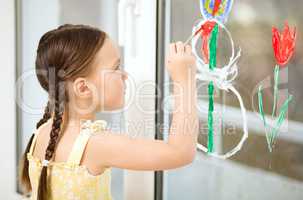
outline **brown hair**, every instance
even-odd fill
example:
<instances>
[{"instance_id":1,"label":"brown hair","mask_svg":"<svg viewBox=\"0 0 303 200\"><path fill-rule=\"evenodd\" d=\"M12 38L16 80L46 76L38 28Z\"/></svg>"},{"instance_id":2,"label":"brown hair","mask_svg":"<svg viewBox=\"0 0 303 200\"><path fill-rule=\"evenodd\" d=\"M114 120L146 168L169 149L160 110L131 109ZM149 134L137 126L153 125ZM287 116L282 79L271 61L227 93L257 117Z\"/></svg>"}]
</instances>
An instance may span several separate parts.
<instances>
[{"instance_id":1,"label":"brown hair","mask_svg":"<svg viewBox=\"0 0 303 200\"><path fill-rule=\"evenodd\" d=\"M45 159L50 160L52 159L56 146L59 140L59 134L63 129L63 114L66 114L68 98L67 88L65 86L66 80L74 80L76 77L85 75L89 73L91 69L91 64L98 50L103 46L105 38L107 37L106 33L96 28L85 25L79 25L65 24L53 30L46 32L41 38L38 45L36 61L36 74L39 82L43 89L48 92L49 98L42 118L36 125L36 130L53 116L52 126L50 134L50 139L45 154ZM27 156L34 137L33 133L31 137L20 162L19 177L19 182L24 189L24 193L28 193L32 191L28 170L29 164ZM49 187L47 184L47 166L42 166L39 182L37 200L46 200Z\"/></svg>"}]
</instances>

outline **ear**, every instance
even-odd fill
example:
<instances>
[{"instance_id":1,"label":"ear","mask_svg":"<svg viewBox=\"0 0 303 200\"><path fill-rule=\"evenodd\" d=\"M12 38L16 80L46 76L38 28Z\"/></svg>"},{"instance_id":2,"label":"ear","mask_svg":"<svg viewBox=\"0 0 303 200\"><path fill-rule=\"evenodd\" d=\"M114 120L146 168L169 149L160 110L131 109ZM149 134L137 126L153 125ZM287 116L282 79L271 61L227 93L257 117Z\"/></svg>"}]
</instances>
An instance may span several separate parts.
<instances>
[{"instance_id":1,"label":"ear","mask_svg":"<svg viewBox=\"0 0 303 200\"><path fill-rule=\"evenodd\" d=\"M76 78L73 83L73 89L76 96L82 98L86 98L91 97L91 93L92 93L89 87L88 86L88 82L85 78L79 77L80 78Z\"/></svg>"}]
</instances>

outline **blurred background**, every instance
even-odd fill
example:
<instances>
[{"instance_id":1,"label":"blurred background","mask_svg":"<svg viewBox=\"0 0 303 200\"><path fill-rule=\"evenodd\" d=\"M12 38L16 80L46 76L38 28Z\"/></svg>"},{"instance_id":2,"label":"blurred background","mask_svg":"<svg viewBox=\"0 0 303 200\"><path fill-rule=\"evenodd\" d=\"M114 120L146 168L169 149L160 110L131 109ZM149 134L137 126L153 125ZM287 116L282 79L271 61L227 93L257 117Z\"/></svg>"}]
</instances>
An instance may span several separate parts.
<instances>
[{"instance_id":1,"label":"blurred background","mask_svg":"<svg viewBox=\"0 0 303 200\"><path fill-rule=\"evenodd\" d=\"M236 49L242 48L242 55L238 63L239 73L234 85L241 95L247 110L248 128L249 136L242 149L234 156L225 160L213 158L198 150L195 160L191 165L168 171L135 171L116 168L112 170L112 195L115 200L181 200L185 199L196 200L200 199L215 200L254 200L283 199L299 200L303 199L303 107L300 103L303 98L302 90L303 60L302 30L303 18L301 11L303 4L301 0L288 1L284 0L235 0L232 10L226 25L232 35ZM162 131L159 125L169 126L171 119L171 101L163 102L173 93L169 85L170 80L164 66L165 55L170 42L186 40L191 33L195 21L202 18L198 0L159 0L155 1L139 0L92 0L88 1L72 0L61 0L45 1L33 0L21 1L1 0L0 36L1 74L1 96L0 100L2 131L0 150L2 161L0 167L0 197L4 199L21 199L17 182L17 162L22 154L36 123L41 116L48 96L40 87L35 76L34 63L39 39L45 32L66 23L92 25L106 31L119 46L123 57L123 67L131 76L132 82L128 82L126 98L129 104L128 109L123 112L107 113L98 113L97 119L106 119L113 130L126 132L133 136L167 140L167 131ZM272 154L268 151L263 124L257 112L258 108L256 91L260 84L264 85L264 106L266 115L270 115L273 102L273 72L275 61L272 46L272 25L282 30L286 19L291 27L297 26L297 43L294 56L286 67L280 70L281 82L279 89L280 95L278 103L279 109L290 93L294 97L289 107L286 120L279 131ZM232 93L215 90L215 151L224 154L237 145L243 134L241 113L238 100ZM205 83L198 81L199 86L200 128L199 143L207 145L207 110L208 104L207 87ZM230 48L226 35L220 34L218 63L223 66L229 60ZM145 124L138 128L135 123ZM141 97L132 99L135 94Z\"/></svg>"}]
</instances>

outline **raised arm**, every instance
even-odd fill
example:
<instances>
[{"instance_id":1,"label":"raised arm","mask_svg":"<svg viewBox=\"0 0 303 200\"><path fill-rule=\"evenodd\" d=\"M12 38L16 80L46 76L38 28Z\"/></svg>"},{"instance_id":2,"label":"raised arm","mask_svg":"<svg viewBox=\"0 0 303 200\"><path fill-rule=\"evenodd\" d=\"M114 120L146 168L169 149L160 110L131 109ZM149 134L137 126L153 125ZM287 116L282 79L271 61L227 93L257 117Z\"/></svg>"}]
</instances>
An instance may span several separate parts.
<instances>
[{"instance_id":1,"label":"raised arm","mask_svg":"<svg viewBox=\"0 0 303 200\"><path fill-rule=\"evenodd\" d=\"M100 167L108 166L134 170L163 170L177 168L191 163L195 157L198 132L197 100L195 76L196 72L195 57L192 55L191 46L184 46L182 42L171 43L166 66L173 81L174 107L172 121L169 131L168 141L140 138L132 138L124 134L114 134L110 132L106 132L97 135L90 141L91 151Z\"/></svg>"}]
</instances>

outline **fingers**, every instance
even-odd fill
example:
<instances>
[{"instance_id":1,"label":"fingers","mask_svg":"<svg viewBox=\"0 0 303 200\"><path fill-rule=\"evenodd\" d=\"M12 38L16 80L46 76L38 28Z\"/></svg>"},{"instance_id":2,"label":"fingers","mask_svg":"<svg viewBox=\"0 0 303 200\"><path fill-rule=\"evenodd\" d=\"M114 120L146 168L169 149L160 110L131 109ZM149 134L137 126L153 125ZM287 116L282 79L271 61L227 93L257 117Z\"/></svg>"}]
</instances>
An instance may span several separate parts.
<instances>
[{"instance_id":1,"label":"fingers","mask_svg":"<svg viewBox=\"0 0 303 200\"><path fill-rule=\"evenodd\" d=\"M185 53L189 55L192 55L192 49L190 45L185 45L184 47L184 43L180 41L176 43L171 43L169 46L169 54L172 55L170 54L175 54L179 53L181 54Z\"/></svg>"},{"instance_id":2,"label":"fingers","mask_svg":"<svg viewBox=\"0 0 303 200\"><path fill-rule=\"evenodd\" d=\"M176 54L176 50L177 51L175 43L171 43L169 46L169 53L170 55L175 54Z\"/></svg>"},{"instance_id":3,"label":"fingers","mask_svg":"<svg viewBox=\"0 0 303 200\"><path fill-rule=\"evenodd\" d=\"M192 53L192 49L190 45L186 45L185 48L185 53L189 55L193 54Z\"/></svg>"},{"instance_id":4,"label":"fingers","mask_svg":"<svg viewBox=\"0 0 303 200\"><path fill-rule=\"evenodd\" d=\"M185 51L183 42L179 41L176 43L177 53L183 54L184 52Z\"/></svg>"}]
</instances>

